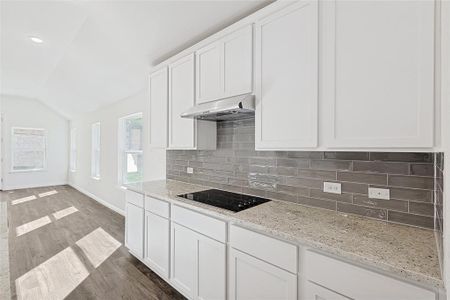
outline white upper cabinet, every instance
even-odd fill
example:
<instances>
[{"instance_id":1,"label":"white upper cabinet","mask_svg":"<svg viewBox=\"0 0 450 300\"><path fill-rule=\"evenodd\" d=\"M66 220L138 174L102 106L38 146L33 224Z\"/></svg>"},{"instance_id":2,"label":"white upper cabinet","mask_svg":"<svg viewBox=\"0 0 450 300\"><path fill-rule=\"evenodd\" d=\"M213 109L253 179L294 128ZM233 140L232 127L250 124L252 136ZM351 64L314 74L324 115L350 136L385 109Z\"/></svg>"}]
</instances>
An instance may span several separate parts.
<instances>
[{"instance_id":1,"label":"white upper cabinet","mask_svg":"<svg viewBox=\"0 0 450 300\"><path fill-rule=\"evenodd\" d=\"M216 145L216 122L198 121L191 119L181 118L181 114L190 108L195 105L194 78L195 69L194 58L194 53L180 59L169 65L169 145L169 149L215 149Z\"/></svg>"},{"instance_id":2,"label":"white upper cabinet","mask_svg":"<svg viewBox=\"0 0 450 300\"><path fill-rule=\"evenodd\" d=\"M195 148L195 120L191 119L185 119L180 117L181 114L190 108L195 105L194 94L194 55L189 55L169 65L169 148L182 148L191 149Z\"/></svg>"},{"instance_id":3,"label":"white upper cabinet","mask_svg":"<svg viewBox=\"0 0 450 300\"><path fill-rule=\"evenodd\" d=\"M151 74L149 79L150 99L150 116L149 120L150 132L150 146L153 148L167 148L167 118L168 114L167 110L168 106L168 78L167 69L166 67Z\"/></svg>"},{"instance_id":4,"label":"white upper cabinet","mask_svg":"<svg viewBox=\"0 0 450 300\"><path fill-rule=\"evenodd\" d=\"M270 15L256 23L256 34L255 91L256 99L255 142L257 150L292 150L316 147L318 140L318 10L316 1L300 1Z\"/></svg>"},{"instance_id":5,"label":"white upper cabinet","mask_svg":"<svg viewBox=\"0 0 450 300\"><path fill-rule=\"evenodd\" d=\"M344 148L357 148L361 147L376 148L420 148L433 146L434 114L434 1L322 1L321 28L321 87L324 112L322 119L325 130L325 143L327 147Z\"/></svg>"},{"instance_id":6,"label":"white upper cabinet","mask_svg":"<svg viewBox=\"0 0 450 300\"><path fill-rule=\"evenodd\" d=\"M227 35L219 40L208 45L196 51L196 103L198 104L226 97L238 95L252 92L252 75L253 43L252 26L248 25Z\"/></svg>"},{"instance_id":7,"label":"white upper cabinet","mask_svg":"<svg viewBox=\"0 0 450 300\"><path fill-rule=\"evenodd\" d=\"M224 62L224 97L239 95L252 92L253 76L253 27L249 25L244 28L227 35L223 40Z\"/></svg>"},{"instance_id":8,"label":"white upper cabinet","mask_svg":"<svg viewBox=\"0 0 450 300\"><path fill-rule=\"evenodd\" d=\"M223 45L219 42L216 42L201 49L196 52L196 99L197 104L220 98L223 93L223 53L222 49Z\"/></svg>"}]
</instances>

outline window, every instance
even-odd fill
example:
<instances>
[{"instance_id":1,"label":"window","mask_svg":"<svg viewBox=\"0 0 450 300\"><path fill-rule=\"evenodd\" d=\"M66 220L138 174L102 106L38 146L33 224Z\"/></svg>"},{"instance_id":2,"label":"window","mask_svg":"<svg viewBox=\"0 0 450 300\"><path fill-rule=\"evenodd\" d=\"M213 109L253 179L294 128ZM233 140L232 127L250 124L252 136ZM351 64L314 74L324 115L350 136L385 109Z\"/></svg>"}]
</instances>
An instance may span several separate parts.
<instances>
[{"instance_id":1,"label":"window","mask_svg":"<svg viewBox=\"0 0 450 300\"><path fill-rule=\"evenodd\" d=\"M138 113L124 117L119 120L119 183L124 184L141 181L143 177L143 162L142 139L143 124L142 113Z\"/></svg>"},{"instance_id":2,"label":"window","mask_svg":"<svg viewBox=\"0 0 450 300\"><path fill-rule=\"evenodd\" d=\"M100 133L101 129L100 126L100 122L92 124L91 133L91 177L97 179L101 178L100 177Z\"/></svg>"},{"instance_id":3,"label":"window","mask_svg":"<svg viewBox=\"0 0 450 300\"><path fill-rule=\"evenodd\" d=\"M77 149L76 145L77 133L76 128L72 128L70 134L70 171L74 172L76 171L77 159Z\"/></svg>"},{"instance_id":4,"label":"window","mask_svg":"<svg viewBox=\"0 0 450 300\"><path fill-rule=\"evenodd\" d=\"M15 172L26 171L38 171L46 168L46 133L44 129L34 128L20 128L14 127L12 128L11 145L11 171Z\"/></svg>"}]
</instances>

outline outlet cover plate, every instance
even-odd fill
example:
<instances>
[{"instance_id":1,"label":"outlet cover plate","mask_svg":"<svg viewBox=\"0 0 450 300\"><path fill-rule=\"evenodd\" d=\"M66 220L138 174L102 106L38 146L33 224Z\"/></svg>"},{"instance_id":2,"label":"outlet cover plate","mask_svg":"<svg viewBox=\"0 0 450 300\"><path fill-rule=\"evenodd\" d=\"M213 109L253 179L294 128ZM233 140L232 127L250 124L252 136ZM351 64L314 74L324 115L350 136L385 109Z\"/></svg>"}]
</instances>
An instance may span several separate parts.
<instances>
[{"instance_id":1,"label":"outlet cover plate","mask_svg":"<svg viewBox=\"0 0 450 300\"><path fill-rule=\"evenodd\" d=\"M328 182L324 182L323 185L323 191L327 193L339 194L343 193L341 191L341 183Z\"/></svg>"},{"instance_id":2,"label":"outlet cover plate","mask_svg":"<svg viewBox=\"0 0 450 300\"><path fill-rule=\"evenodd\" d=\"M193 168L191 167L187 167L187 170L186 170L188 174L193 174L194 172Z\"/></svg>"},{"instance_id":3,"label":"outlet cover plate","mask_svg":"<svg viewBox=\"0 0 450 300\"><path fill-rule=\"evenodd\" d=\"M390 200L390 189L378 188L369 187L368 192L368 194L369 198L376 199Z\"/></svg>"}]
</instances>

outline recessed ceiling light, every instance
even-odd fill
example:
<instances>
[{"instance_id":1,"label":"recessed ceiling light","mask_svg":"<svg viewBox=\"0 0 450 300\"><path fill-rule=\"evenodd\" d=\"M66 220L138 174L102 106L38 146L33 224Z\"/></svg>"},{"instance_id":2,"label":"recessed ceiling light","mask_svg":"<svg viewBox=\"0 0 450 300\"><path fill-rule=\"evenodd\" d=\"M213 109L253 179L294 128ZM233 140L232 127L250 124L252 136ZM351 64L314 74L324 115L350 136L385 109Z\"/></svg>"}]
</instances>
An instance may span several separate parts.
<instances>
[{"instance_id":1,"label":"recessed ceiling light","mask_svg":"<svg viewBox=\"0 0 450 300\"><path fill-rule=\"evenodd\" d=\"M43 40L41 38L34 36L30 36L29 39L35 43L39 43L37 44L43 43Z\"/></svg>"}]
</instances>

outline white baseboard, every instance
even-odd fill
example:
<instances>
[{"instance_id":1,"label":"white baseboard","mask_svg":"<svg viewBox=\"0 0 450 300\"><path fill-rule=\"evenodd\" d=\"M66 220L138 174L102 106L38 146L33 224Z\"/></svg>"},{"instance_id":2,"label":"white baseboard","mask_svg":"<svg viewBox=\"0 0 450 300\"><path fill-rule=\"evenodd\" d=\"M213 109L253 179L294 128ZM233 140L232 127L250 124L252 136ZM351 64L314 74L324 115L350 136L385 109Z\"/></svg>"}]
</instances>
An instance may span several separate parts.
<instances>
[{"instance_id":1,"label":"white baseboard","mask_svg":"<svg viewBox=\"0 0 450 300\"><path fill-rule=\"evenodd\" d=\"M2 190L5 191L22 189L33 188L48 187L55 186L68 185L68 182L64 181L60 181L62 182L47 183L43 184L38 184L18 185L17 186L13 185L4 185Z\"/></svg>"},{"instance_id":2,"label":"white baseboard","mask_svg":"<svg viewBox=\"0 0 450 300\"><path fill-rule=\"evenodd\" d=\"M93 194L78 186L68 183L68 185L72 187L80 192L93 199L104 206L122 215L123 216L125 216L125 211L115 206L104 200Z\"/></svg>"}]
</instances>

